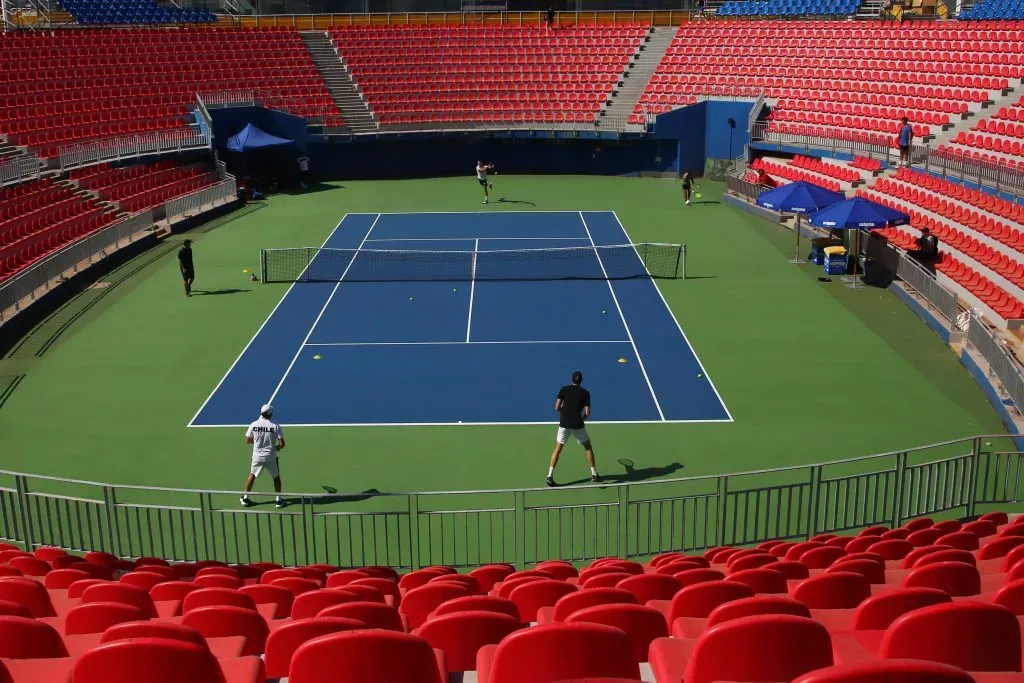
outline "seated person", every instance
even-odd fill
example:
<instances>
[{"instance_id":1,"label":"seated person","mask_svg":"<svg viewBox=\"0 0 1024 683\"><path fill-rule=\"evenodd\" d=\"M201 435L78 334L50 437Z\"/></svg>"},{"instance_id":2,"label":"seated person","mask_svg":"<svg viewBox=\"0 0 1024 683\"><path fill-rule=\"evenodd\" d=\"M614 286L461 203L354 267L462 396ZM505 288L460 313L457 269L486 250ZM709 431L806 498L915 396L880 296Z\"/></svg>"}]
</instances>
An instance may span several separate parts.
<instances>
[{"instance_id":1,"label":"seated person","mask_svg":"<svg viewBox=\"0 0 1024 683\"><path fill-rule=\"evenodd\" d=\"M931 234L929 228L922 228L920 237L916 238L917 248L908 254L923 265L930 266L938 259L938 240L935 236Z\"/></svg>"}]
</instances>

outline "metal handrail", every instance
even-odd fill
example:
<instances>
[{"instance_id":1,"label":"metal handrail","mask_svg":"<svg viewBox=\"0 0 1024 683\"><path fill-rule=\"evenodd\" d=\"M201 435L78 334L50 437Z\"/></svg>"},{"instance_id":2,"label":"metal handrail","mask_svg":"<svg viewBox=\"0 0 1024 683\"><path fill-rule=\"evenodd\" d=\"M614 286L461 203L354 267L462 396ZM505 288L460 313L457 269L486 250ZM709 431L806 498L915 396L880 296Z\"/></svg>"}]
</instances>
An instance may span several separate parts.
<instances>
[{"instance_id":1,"label":"metal handrail","mask_svg":"<svg viewBox=\"0 0 1024 683\"><path fill-rule=\"evenodd\" d=\"M65 279L106 256L109 249L125 246L153 228L153 211L147 210L125 218L65 247L41 260L0 284L0 324L4 323L41 295L62 284Z\"/></svg>"},{"instance_id":2,"label":"metal handrail","mask_svg":"<svg viewBox=\"0 0 1024 683\"><path fill-rule=\"evenodd\" d=\"M154 154L209 148L211 144L211 137L206 132L189 127L189 129L153 132L129 137L106 138L92 142L72 145L59 150L59 163L61 170L68 170L103 162Z\"/></svg>"},{"instance_id":3,"label":"metal handrail","mask_svg":"<svg viewBox=\"0 0 1024 683\"><path fill-rule=\"evenodd\" d=\"M423 26L480 24L489 25L543 25L546 21L544 11L504 11L500 12L426 12L298 14L268 14L237 17L239 24L246 27L293 27L302 30L319 30L334 26L367 26L406 25ZM687 21L690 15L688 10L610 10L606 11L558 11L557 20L561 26L580 24L637 22L660 26L677 26Z\"/></svg>"},{"instance_id":4,"label":"metal handrail","mask_svg":"<svg viewBox=\"0 0 1024 683\"><path fill-rule=\"evenodd\" d=\"M44 170L38 157L23 155L17 155L6 159L0 159L0 186L17 183L30 178L38 176Z\"/></svg>"},{"instance_id":5,"label":"metal handrail","mask_svg":"<svg viewBox=\"0 0 1024 683\"><path fill-rule=\"evenodd\" d=\"M715 545L756 543L769 538L801 538L876 524L897 525L910 518L944 511L971 516L978 505L1015 503L1024 499L1019 480L1024 454L1002 435L969 437L921 447L815 464L735 473L550 489L284 494L292 504L282 512L238 508L236 491L131 486L0 471L0 540L17 542L29 548L47 544L71 550L104 550L125 557L143 554L174 560L217 559L238 562L267 560L285 563L327 562L339 566L381 564L410 569L438 563L462 566L511 561L520 566L555 557L581 561L598 556L642 557L670 550L697 550Z\"/></svg>"}]
</instances>

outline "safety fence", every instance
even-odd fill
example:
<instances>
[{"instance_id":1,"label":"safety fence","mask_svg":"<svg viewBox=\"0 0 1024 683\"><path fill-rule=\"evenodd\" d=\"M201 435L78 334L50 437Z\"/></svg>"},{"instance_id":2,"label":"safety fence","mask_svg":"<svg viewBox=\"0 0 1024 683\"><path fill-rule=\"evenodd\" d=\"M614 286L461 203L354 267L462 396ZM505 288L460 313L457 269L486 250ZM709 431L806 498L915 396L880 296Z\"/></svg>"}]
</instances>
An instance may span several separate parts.
<instances>
[{"instance_id":1,"label":"safety fence","mask_svg":"<svg viewBox=\"0 0 1024 683\"><path fill-rule=\"evenodd\" d=\"M230 176L225 180L192 193L175 198L165 203L165 215L169 220L178 217L185 217L197 215L213 204L237 200L237 184L234 177Z\"/></svg>"},{"instance_id":2,"label":"safety fence","mask_svg":"<svg viewBox=\"0 0 1024 683\"><path fill-rule=\"evenodd\" d=\"M33 156L14 155L10 157L0 159L0 186L17 183L37 176L42 172L43 168L38 158Z\"/></svg>"},{"instance_id":3,"label":"safety fence","mask_svg":"<svg viewBox=\"0 0 1024 683\"><path fill-rule=\"evenodd\" d=\"M211 139L200 130L191 128L179 130L155 132L129 137L108 138L89 143L78 144L59 149L59 164L62 171L98 163L142 156L147 155L207 148L211 147Z\"/></svg>"},{"instance_id":4,"label":"safety fence","mask_svg":"<svg viewBox=\"0 0 1024 683\"><path fill-rule=\"evenodd\" d=\"M896 275L919 294L950 322L955 322L958 314L958 307L957 298L955 294L938 283L933 275L907 255L900 252Z\"/></svg>"},{"instance_id":5,"label":"safety fence","mask_svg":"<svg viewBox=\"0 0 1024 683\"><path fill-rule=\"evenodd\" d=\"M1024 368L1010 353L1003 342L992 329L986 326L980 317L972 315L967 329L969 341L989 366L989 373L999 381L1004 391L1018 411L1024 411Z\"/></svg>"},{"instance_id":6,"label":"safety fence","mask_svg":"<svg viewBox=\"0 0 1024 683\"><path fill-rule=\"evenodd\" d=\"M925 515L972 516L979 503L1006 505L1021 501L1021 455L1011 438L978 436L912 449L818 464L731 474L559 488L414 493L284 494L289 505L279 512L261 501L253 508L240 508L237 492L124 486L0 471L0 539L32 548L45 544L73 551L102 550L124 557L144 555L182 561L213 559L231 562L328 563L339 566L386 565L405 569L441 564L464 567L494 562L514 562L518 567L553 558L583 561L604 556L638 558L668 551L698 551L712 546L753 544L770 539L803 539L821 533L841 533L876 524L896 526L908 519Z\"/></svg>"},{"instance_id":7,"label":"safety fence","mask_svg":"<svg viewBox=\"0 0 1024 683\"><path fill-rule=\"evenodd\" d=\"M757 122L751 126L751 141L759 143L759 147L797 148L810 153L850 153L879 160L891 165L899 162L899 150L893 147L893 136L844 135L840 132L812 126L787 125L783 130L771 122ZM911 146L910 160L913 165L936 175L980 184L1024 199L1024 170L1000 161L983 160L952 152L947 149L932 149L930 142Z\"/></svg>"},{"instance_id":8,"label":"safety fence","mask_svg":"<svg viewBox=\"0 0 1024 683\"><path fill-rule=\"evenodd\" d=\"M0 323L4 323L37 298L61 284L69 277L107 256L108 252L116 251L152 231L153 225L153 215L150 209L128 217L73 243L43 259L26 270L0 284Z\"/></svg>"}]
</instances>

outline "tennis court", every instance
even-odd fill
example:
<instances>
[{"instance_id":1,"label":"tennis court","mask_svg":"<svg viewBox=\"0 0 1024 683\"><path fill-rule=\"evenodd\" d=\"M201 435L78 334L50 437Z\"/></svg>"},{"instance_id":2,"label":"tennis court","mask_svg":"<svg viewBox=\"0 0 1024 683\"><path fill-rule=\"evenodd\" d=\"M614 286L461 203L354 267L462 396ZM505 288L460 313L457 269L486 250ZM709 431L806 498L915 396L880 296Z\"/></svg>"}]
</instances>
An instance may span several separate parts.
<instances>
[{"instance_id":1,"label":"tennis court","mask_svg":"<svg viewBox=\"0 0 1024 683\"><path fill-rule=\"evenodd\" d=\"M674 269L678 253L663 245L622 248L632 242L614 212L347 213L321 248L267 254L270 279L305 280L293 283L189 424L196 427L235 427L249 424L263 402L272 402L282 423L300 426L530 424L554 422L553 397L574 369L582 370L594 398L594 423L729 422L732 418L653 279L638 275Z\"/></svg>"}]
</instances>

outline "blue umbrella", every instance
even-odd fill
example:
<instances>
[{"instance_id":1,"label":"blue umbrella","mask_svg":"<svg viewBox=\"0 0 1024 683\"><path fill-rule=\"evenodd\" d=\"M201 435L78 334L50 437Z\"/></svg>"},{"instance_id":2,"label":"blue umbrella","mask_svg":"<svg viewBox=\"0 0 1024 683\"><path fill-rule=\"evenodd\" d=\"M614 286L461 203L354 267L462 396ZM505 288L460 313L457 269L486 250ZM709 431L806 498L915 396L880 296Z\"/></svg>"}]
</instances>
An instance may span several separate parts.
<instances>
[{"instance_id":1,"label":"blue umbrella","mask_svg":"<svg viewBox=\"0 0 1024 683\"><path fill-rule=\"evenodd\" d=\"M757 200L757 204L762 207L778 211L793 212L799 214L809 213L844 200L846 196L840 192L835 192L805 181L797 181L761 193Z\"/></svg>"},{"instance_id":2,"label":"blue umbrella","mask_svg":"<svg viewBox=\"0 0 1024 683\"><path fill-rule=\"evenodd\" d=\"M835 192L805 181L791 183L763 192L757 199L757 205L780 212L786 211L796 213L796 221L795 229L796 237L796 249L792 263L804 263L800 256L800 242L801 218L802 214L809 213L845 200L845 195L839 192Z\"/></svg>"},{"instance_id":3,"label":"blue umbrella","mask_svg":"<svg viewBox=\"0 0 1024 683\"><path fill-rule=\"evenodd\" d=\"M854 197L819 210L809 215L806 220L810 225L837 230L867 230L908 224L910 219L907 214L861 197Z\"/></svg>"}]
</instances>

